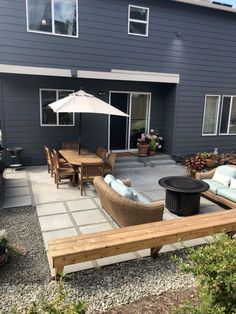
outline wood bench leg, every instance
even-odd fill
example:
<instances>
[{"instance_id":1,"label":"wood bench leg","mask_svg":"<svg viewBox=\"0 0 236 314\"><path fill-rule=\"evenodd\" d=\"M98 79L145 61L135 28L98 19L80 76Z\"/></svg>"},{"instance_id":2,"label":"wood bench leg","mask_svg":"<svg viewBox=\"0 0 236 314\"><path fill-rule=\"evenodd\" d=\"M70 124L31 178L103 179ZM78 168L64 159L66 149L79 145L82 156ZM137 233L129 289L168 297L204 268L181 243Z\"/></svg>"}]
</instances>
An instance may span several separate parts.
<instances>
[{"instance_id":1,"label":"wood bench leg","mask_svg":"<svg viewBox=\"0 0 236 314\"><path fill-rule=\"evenodd\" d=\"M151 258L154 259L158 257L158 254L162 247L162 246L159 247L151 248Z\"/></svg>"},{"instance_id":2,"label":"wood bench leg","mask_svg":"<svg viewBox=\"0 0 236 314\"><path fill-rule=\"evenodd\" d=\"M55 276L51 279L58 281L59 281L62 276L63 272L64 266L59 266L54 268L55 274Z\"/></svg>"}]
</instances>

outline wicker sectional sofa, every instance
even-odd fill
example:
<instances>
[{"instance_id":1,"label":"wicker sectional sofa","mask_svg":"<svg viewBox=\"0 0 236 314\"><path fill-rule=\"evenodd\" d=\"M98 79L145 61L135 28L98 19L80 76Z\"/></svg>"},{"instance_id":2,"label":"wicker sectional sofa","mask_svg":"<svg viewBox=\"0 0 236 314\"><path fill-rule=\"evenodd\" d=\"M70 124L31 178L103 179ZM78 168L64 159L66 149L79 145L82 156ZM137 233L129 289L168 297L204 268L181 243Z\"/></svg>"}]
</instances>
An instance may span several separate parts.
<instances>
[{"instance_id":1,"label":"wicker sectional sofa","mask_svg":"<svg viewBox=\"0 0 236 314\"><path fill-rule=\"evenodd\" d=\"M211 200L221 204L227 207L228 208L235 208L236 206L236 189L233 189L229 187L231 186L225 187L227 186L219 186L219 183L214 182L213 177L215 175L216 171L223 175L227 174L227 175L232 177L235 181L236 177L236 166L232 165L228 165L226 166L221 166L210 171L196 174L196 179L207 181L206 182L210 185L210 189L207 191L202 193L202 197L203 196Z\"/></svg>"},{"instance_id":2,"label":"wicker sectional sofa","mask_svg":"<svg viewBox=\"0 0 236 314\"><path fill-rule=\"evenodd\" d=\"M130 200L120 195L116 192L106 183L102 177L96 177L94 180L94 185L96 189L102 206L106 211L120 227L123 227L158 221L163 220L164 203L161 201L156 201L145 204L141 202ZM127 186L131 186L130 180L123 180L123 183L127 185Z\"/></svg>"}]
</instances>

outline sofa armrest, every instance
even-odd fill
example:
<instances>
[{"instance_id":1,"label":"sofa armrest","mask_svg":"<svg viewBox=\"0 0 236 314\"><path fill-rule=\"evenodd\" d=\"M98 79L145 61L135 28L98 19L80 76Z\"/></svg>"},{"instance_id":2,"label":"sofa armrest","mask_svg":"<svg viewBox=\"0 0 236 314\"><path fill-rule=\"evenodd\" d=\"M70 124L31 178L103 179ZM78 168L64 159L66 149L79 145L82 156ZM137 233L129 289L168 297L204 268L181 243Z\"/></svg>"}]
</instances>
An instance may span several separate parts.
<instances>
[{"instance_id":1,"label":"sofa armrest","mask_svg":"<svg viewBox=\"0 0 236 314\"><path fill-rule=\"evenodd\" d=\"M160 200L155 200L157 201L152 201L149 203L145 205L149 208L153 208L157 209L164 210L164 201Z\"/></svg>"},{"instance_id":2,"label":"sofa armrest","mask_svg":"<svg viewBox=\"0 0 236 314\"><path fill-rule=\"evenodd\" d=\"M125 185L128 187L131 187L131 179L127 178L129 179L125 179L121 180L124 184Z\"/></svg>"},{"instance_id":3,"label":"sofa armrest","mask_svg":"<svg viewBox=\"0 0 236 314\"><path fill-rule=\"evenodd\" d=\"M195 178L199 180L207 179L211 179L213 177L216 170L216 168L207 172L202 172L196 173L196 174Z\"/></svg>"}]
</instances>

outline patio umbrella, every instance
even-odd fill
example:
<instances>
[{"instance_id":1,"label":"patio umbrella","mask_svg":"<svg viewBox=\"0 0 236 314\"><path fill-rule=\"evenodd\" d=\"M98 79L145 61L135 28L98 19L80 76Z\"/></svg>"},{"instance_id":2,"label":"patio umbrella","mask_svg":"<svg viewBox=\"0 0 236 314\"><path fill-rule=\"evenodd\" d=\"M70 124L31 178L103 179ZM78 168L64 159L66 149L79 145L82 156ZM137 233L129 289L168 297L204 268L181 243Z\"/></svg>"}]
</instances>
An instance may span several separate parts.
<instances>
[{"instance_id":1,"label":"patio umbrella","mask_svg":"<svg viewBox=\"0 0 236 314\"><path fill-rule=\"evenodd\" d=\"M82 113L95 113L99 114L112 115L128 117L128 115L107 103L96 97L83 91L82 89L77 92L73 93L66 97L52 103L48 106L55 112L61 112L80 113L79 130L79 142L81 139L81 127Z\"/></svg>"}]
</instances>

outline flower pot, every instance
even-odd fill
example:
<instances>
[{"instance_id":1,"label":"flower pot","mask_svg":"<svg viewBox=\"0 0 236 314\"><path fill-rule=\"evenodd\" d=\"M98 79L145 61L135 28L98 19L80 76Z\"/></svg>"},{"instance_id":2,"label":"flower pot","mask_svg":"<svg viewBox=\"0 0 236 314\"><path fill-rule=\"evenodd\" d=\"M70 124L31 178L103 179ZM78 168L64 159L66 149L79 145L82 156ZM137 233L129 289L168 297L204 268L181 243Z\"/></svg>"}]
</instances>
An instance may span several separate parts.
<instances>
[{"instance_id":1,"label":"flower pot","mask_svg":"<svg viewBox=\"0 0 236 314\"><path fill-rule=\"evenodd\" d=\"M156 153L156 151L150 150L149 151L149 156L154 156Z\"/></svg>"},{"instance_id":2,"label":"flower pot","mask_svg":"<svg viewBox=\"0 0 236 314\"><path fill-rule=\"evenodd\" d=\"M148 156L149 144L138 144L138 156L143 157L144 157Z\"/></svg>"},{"instance_id":3,"label":"flower pot","mask_svg":"<svg viewBox=\"0 0 236 314\"><path fill-rule=\"evenodd\" d=\"M213 159L206 159L206 166L210 167L214 167L216 163L217 162Z\"/></svg>"}]
</instances>

